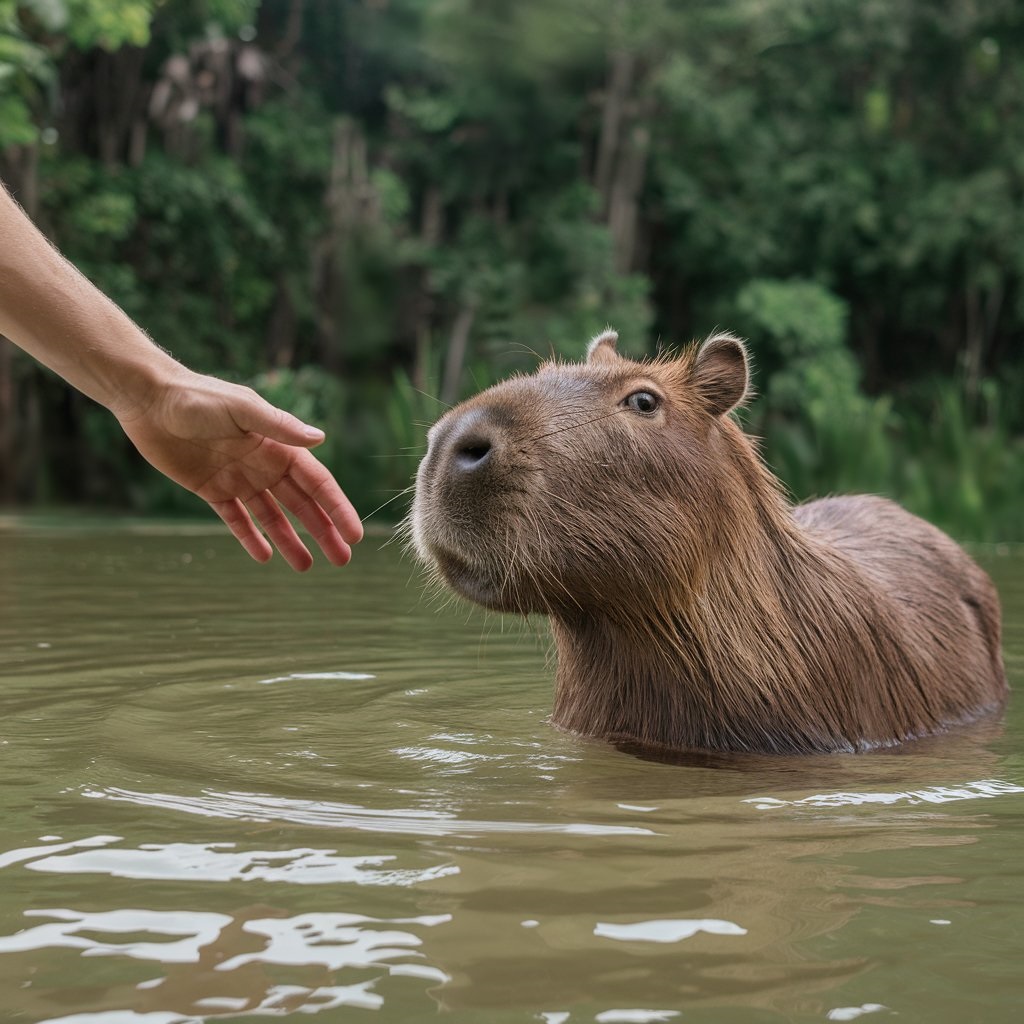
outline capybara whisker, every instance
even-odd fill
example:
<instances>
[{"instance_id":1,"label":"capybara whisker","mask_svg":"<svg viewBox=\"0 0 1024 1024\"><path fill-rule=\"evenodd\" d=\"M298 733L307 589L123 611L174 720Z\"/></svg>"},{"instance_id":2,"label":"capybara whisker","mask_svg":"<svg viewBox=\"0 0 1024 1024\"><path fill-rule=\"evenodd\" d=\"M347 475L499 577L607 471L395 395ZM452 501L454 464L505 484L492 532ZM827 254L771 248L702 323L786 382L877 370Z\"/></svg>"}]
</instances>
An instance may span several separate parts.
<instances>
[{"instance_id":1,"label":"capybara whisker","mask_svg":"<svg viewBox=\"0 0 1024 1024\"><path fill-rule=\"evenodd\" d=\"M586 516L586 510L580 505L571 501L563 496L549 489L539 488L537 493L561 503L569 508L579 512L582 516Z\"/></svg>"},{"instance_id":2,"label":"capybara whisker","mask_svg":"<svg viewBox=\"0 0 1024 1024\"><path fill-rule=\"evenodd\" d=\"M600 421L609 417L619 415L623 410L616 410L610 413L590 419L579 422L566 425L546 433L535 436L528 439L526 443L531 444L535 442L562 432L578 429Z\"/></svg>"},{"instance_id":3,"label":"capybara whisker","mask_svg":"<svg viewBox=\"0 0 1024 1024\"><path fill-rule=\"evenodd\" d=\"M415 489L415 483L398 492L362 518L364 523L393 502L408 494L412 493Z\"/></svg>"},{"instance_id":4,"label":"capybara whisker","mask_svg":"<svg viewBox=\"0 0 1024 1024\"><path fill-rule=\"evenodd\" d=\"M832 497L793 507L731 412L751 397L747 354L741 341L725 333L672 355L640 363L619 356L613 331L591 341L585 363L546 362L533 376L516 376L447 411L431 430L404 533L436 578L455 593L497 611L548 615L558 662L552 723L566 730L611 740L688 751L743 751L786 754L869 750L932 734L1001 709L1008 694L1000 647L998 595L987 575L948 536L889 501L871 496Z\"/></svg>"}]
</instances>

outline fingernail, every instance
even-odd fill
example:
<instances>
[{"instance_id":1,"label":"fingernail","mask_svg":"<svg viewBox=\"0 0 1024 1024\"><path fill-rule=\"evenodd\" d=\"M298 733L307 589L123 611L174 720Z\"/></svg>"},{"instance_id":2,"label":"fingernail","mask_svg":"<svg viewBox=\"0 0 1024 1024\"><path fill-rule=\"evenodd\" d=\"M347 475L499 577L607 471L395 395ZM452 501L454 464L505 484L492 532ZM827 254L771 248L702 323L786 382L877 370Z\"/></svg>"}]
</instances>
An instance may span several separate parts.
<instances>
[{"instance_id":1,"label":"fingernail","mask_svg":"<svg viewBox=\"0 0 1024 1024\"><path fill-rule=\"evenodd\" d=\"M306 436L312 439L321 439L325 437L324 431L318 428L308 425L304 425L304 432Z\"/></svg>"}]
</instances>

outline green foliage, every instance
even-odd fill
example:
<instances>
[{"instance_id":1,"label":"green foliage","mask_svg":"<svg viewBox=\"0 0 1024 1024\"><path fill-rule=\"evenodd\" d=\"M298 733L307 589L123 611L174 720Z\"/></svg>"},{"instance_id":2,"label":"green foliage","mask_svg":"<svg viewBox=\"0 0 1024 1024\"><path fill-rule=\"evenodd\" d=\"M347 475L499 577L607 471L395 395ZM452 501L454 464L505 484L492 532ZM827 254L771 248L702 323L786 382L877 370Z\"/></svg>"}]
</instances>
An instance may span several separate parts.
<instances>
[{"instance_id":1,"label":"green foliage","mask_svg":"<svg viewBox=\"0 0 1024 1024\"><path fill-rule=\"evenodd\" d=\"M65 29L71 42L83 49L96 46L113 51L123 45L144 46L149 40L150 26L157 0L45 0L45 6L51 13L50 24L52 29ZM34 6L41 8L44 4L37 0Z\"/></svg>"},{"instance_id":2,"label":"green foliage","mask_svg":"<svg viewBox=\"0 0 1024 1024\"><path fill-rule=\"evenodd\" d=\"M858 369L845 342L847 310L843 302L814 282L756 280L741 289L735 307L758 355L758 363L779 367L767 375L765 394L753 410L753 429L764 437L765 458L800 501L830 493L867 492L883 494L903 501L912 511L958 535L984 540L1022 539L1020 502L1024 489L1024 438L1014 435L1008 406L996 380L986 380L981 384L982 416L974 417L961 380L932 381L915 400L897 405L889 394L874 398L861 393Z\"/></svg>"},{"instance_id":3,"label":"green foliage","mask_svg":"<svg viewBox=\"0 0 1024 1024\"><path fill-rule=\"evenodd\" d=\"M237 163L220 158L207 160L201 169L183 165L156 152L137 168L108 171L92 161L60 161L50 174L46 205L49 216L61 225L56 237L64 252L176 356L199 369L249 375L258 369L261 354L250 343L267 316L274 293L268 271L281 249L280 231L268 215L252 198Z\"/></svg>"},{"instance_id":4,"label":"green foliage","mask_svg":"<svg viewBox=\"0 0 1024 1024\"><path fill-rule=\"evenodd\" d=\"M54 74L45 49L29 40L20 25L17 0L0 0L0 153L5 147L32 144L38 135L32 108L39 95L53 84Z\"/></svg>"},{"instance_id":5,"label":"green foliage","mask_svg":"<svg viewBox=\"0 0 1024 1024\"><path fill-rule=\"evenodd\" d=\"M738 328L769 358L773 373L768 389L781 405L797 408L808 398L824 392L856 392L858 369L845 341L848 313L847 304L816 282L801 280L780 281L756 278L741 289L732 304Z\"/></svg>"},{"instance_id":6,"label":"green foliage","mask_svg":"<svg viewBox=\"0 0 1024 1024\"><path fill-rule=\"evenodd\" d=\"M900 457L894 491L914 511L957 535L987 541L1024 540L1020 501L1024 490L1024 437L1014 433L1003 393L997 381L989 380L982 383L984 411L980 424L970 412L970 407L956 381L933 384L924 414L903 417L903 430L896 447Z\"/></svg>"},{"instance_id":7,"label":"green foliage","mask_svg":"<svg viewBox=\"0 0 1024 1024\"><path fill-rule=\"evenodd\" d=\"M766 392L756 409L757 429L766 436L766 455L796 495L803 497L823 493L880 489L886 479L892 447L889 432L893 417L889 398L872 399L860 392L858 368L846 343L847 304L814 281L754 280L741 289L735 301L738 326L752 342Z\"/></svg>"},{"instance_id":8,"label":"green foliage","mask_svg":"<svg viewBox=\"0 0 1024 1024\"><path fill-rule=\"evenodd\" d=\"M28 145L35 141L38 133L26 105L17 95L0 93L0 146Z\"/></svg>"},{"instance_id":9,"label":"green foliage","mask_svg":"<svg viewBox=\"0 0 1024 1024\"><path fill-rule=\"evenodd\" d=\"M0 0L0 162L6 174L34 175L39 217L62 249L168 349L196 368L256 383L274 401L326 427L330 440L319 452L363 508L372 509L406 487L440 394L461 396L552 353L574 359L594 332L615 325L627 353L640 354L724 327L750 338L761 396L746 415L773 465L797 497L854 489L888 493L962 536L1024 537L1021 433L1024 429L1024 117L1019 7L1012 0L907 2L535 0L506 4L460 0L278 4L241 0ZM188 500L139 465L102 411L71 401L59 425L73 440L45 445L48 495L173 508ZM42 409L58 406L54 382L30 377ZM70 486L61 468L78 459L87 483Z\"/></svg>"}]
</instances>

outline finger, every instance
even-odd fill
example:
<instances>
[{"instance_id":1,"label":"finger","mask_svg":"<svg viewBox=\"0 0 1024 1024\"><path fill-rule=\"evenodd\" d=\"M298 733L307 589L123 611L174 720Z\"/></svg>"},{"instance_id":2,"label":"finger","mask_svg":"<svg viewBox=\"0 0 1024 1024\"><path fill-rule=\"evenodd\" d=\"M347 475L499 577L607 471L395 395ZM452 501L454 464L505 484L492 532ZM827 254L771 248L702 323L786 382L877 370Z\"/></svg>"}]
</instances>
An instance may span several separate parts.
<instances>
[{"instance_id":1,"label":"finger","mask_svg":"<svg viewBox=\"0 0 1024 1024\"><path fill-rule=\"evenodd\" d=\"M332 475L311 453L300 453L291 466L289 474L296 485L309 499L323 510L348 544L358 543L363 537L363 526L356 511Z\"/></svg>"},{"instance_id":2,"label":"finger","mask_svg":"<svg viewBox=\"0 0 1024 1024\"><path fill-rule=\"evenodd\" d=\"M245 431L261 434L283 443L303 447L311 447L322 443L325 438L324 431L307 424L293 415L271 404L253 392L248 395L248 400L232 410L232 417L239 428Z\"/></svg>"},{"instance_id":3,"label":"finger","mask_svg":"<svg viewBox=\"0 0 1024 1024\"><path fill-rule=\"evenodd\" d=\"M303 524L332 564L339 566L346 565L351 558L351 550L326 512L301 489L290 477L286 476L272 489L272 494L282 504Z\"/></svg>"},{"instance_id":4,"label":"finger","mask_svg":"<svg viewBox=\"0 0 1024 1024\"><path fill-rule=\"evenodd\" d=\"M211 507L226 524L236 538L251 557L259 562L266 562L272 557L273 549L253 523L247 510L237 498L226 501L210 502Z\"/></svg>"},{"instance_id":5,"label":"finger","mask_svg":"<svg viewBox=\"0 0 1024 1024\"><path fill-rule=\"evenodd\" d=\"M312 556L277 503L268 491L262 491L246 502L247 507L260 523L270 540L274 544L291 567L297 571L303 572L309 569L313 563Z\"/></svg>"}]
</instances>

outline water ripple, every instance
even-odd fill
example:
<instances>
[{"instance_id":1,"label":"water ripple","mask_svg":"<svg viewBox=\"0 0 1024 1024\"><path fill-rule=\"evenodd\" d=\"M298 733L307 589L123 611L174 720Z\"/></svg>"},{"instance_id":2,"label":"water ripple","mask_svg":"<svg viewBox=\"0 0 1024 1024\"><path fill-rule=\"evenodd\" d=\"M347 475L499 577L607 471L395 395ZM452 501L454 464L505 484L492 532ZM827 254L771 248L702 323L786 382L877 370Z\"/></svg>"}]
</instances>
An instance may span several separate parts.
<instances>
[{"instance_id":1,"label":"water ripple","mask_svg":"<svg viewBox=\"0 0 1024 1024\"><path fill-rule=\"evenodd\" d=\"M262 822L276 822L384 833L399 833L428 836L465 836L501 833L607 836L650 836L659 834L650 829L637 826L611 825L581 822L563 823L522 821L462 820L452 813L417 809L373 809L354 805L323 801L298 800L253 793L205 791L199 796L134 791L115 787L96 789L85 787L81 791L84 796L95 799L105 799L211 817Z\"/></svg>"},{"instance_id":2,"label":"water ripple","mask_svg":"<svg viewBox=\"0 0 1024 1024\"><path fill-rule=\"evenodd\" d=\"M905 804L910 805L937 804L976 799L989 799L1010 794L1024 794L1024 787L1000 780L989 779L952 786L936 786L915 790L896 792L839 792L813 795L794 800L787 800L770 797L747 798L742 802L753 804L758 810L768 810L786 807L832 808L873 804L884 805Z\"/></svg>"},{"instance_id":3,"label":"water ripple","mask_svg":"<svg viewBox=\"0 0 1024 1024\"><path fill-rule=\"evenodd\" d=\"M681 1016L680 1011L668 1010L628 1009L614 1009L601 1012L596 1015L594 1020L600 1024L656 1024L674 1019Z\"/></svg>"},{"instance_id":4,"label":"water ripple","mask_svg":"<svg viewBox=\"0 0 1024 1024\"><path fill-rule=\"evenodd\" d=\"M117 837L95 837L91 839L55 847L39 847L13 852L12 861L28 861L25 867L37 871L71 874L95 873L117 878L214 882L245 881L283 882L302 885L346 883L360 885L406 887L460 873L457 866L449 864L417 869L380 868L397 859L394 855L345 857L330 849L303 848L279 851L241 851L230 842L203 844L187 843L145 844L138 848L109 848L110 843L118 841ZM73 847L93 847L102 845L108 848L66 851ZM40 860L30 860L40 854L44 855Z\"/></svg>"},{"instance_id":5,"label":"water ripple","mask_svg":"<svg viewBox=\"0 0 1024 1024\"><path fill-rule=\"evenodd\" d=\"M298 1006L301 1013L312 1013L344 1007L354 1007L364 1009L380 1009L384 1002L383 997L372 991L375 980L344 986L321 986L316 988L294 985L276 985L271 987L256 1006L250 1000L227 997L213 997L196 1000L196 1008L206 1012L200 1017L193 1014L183 1015L173 1011L144 1011L122 1010L78 1013L44 1020L39 1024L198 1024L206 1020L256 1016L279 1017L289 1014Z\"/></svg>"},{"instance_id":6,"label":"water ripple","mask_svg":"<svg viewBox=\"0 0 1024 1024\"><path fill-rule=\"evenodd\" d=\"M375 679L375 675L367 673L360 673L344 671L335 671L331 672L293 673L286 675L258 680L258 684L267 685L283 682L296 681L340 680L355 681Z\"/></svg>"}]
</instances>

